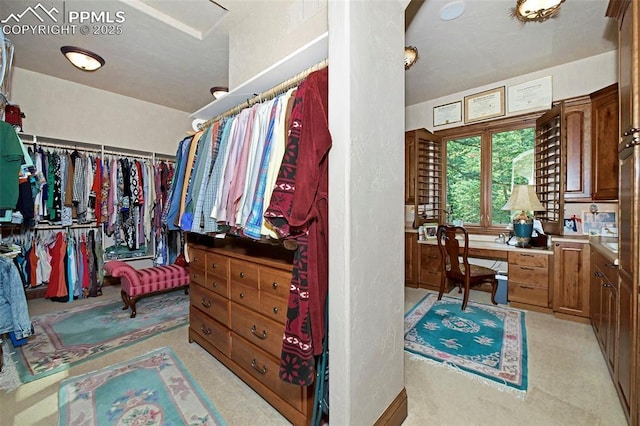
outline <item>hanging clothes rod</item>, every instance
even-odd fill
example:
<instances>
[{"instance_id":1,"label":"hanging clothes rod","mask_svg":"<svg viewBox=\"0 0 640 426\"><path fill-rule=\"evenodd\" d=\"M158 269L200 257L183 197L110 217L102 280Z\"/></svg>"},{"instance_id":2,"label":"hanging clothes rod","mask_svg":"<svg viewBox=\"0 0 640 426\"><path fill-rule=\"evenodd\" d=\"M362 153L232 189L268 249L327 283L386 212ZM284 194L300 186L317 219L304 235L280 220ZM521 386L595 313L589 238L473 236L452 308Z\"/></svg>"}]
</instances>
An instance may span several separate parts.
<instances>
[{"instance_id":1,"label":"hanging clothes rod","mask_svg":"<svg viewBox=\"0 0 640 426\"><path fill-rule=\"evenodd\" d=\"M101 150L98 148L89 148L84 146L80 146L68 144L55 143L49 142L43 142L36 140L32 142L27 142L27 144L31 144L37 147L51 148L69 150L76 150L81 151L87 153L93 153L100 154Z\"/></svg>"},{"instance_id":2,"label":"hanging clothes rod","mask_svg":"<svg viewBox=\"0 0 640 426\"><path fill-rule=\"evenodd\" d=\"M117 151L107 150L102 150L103 153L108 155L112 155L121 157L125 157L139 159L147 159L151 160L153 159L153 155L143 154L136 152Z\"/></svg>"},{"instance_id":3,"label":"hanging clothes rod","mask_svg":"<svg viewBox=\"0 0 640 426\"><path fill-rule=\"evenodd\" d=\"M246 108L248 108L257 103L271 99L285 92L291 88L295 87L311 73L322 69L328 67L328 59L324 59L324 60L300 72L281 83L259 94L254 94L254 96L246 101L205 122L200 125L200 130L204 130L222 118L234 115Z\"/></svg>"}]
</instances>

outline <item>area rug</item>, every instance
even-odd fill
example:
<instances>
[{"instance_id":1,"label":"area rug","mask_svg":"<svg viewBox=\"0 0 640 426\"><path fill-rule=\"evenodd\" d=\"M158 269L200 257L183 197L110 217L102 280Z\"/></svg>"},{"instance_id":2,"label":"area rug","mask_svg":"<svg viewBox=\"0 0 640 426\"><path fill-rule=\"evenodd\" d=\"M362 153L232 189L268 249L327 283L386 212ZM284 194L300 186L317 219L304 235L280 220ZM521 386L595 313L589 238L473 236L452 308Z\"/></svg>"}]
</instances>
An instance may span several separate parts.
<instances>
[{"instance_id":1,"label":"area rug","mask_svg":"<svg viewBox=\"0 0 640 426\"><path fill-rule=\"evenodd\" d=\"M59 392L59 425L158 425L158 426L181 425L225 425L224 420L169 346L163 347L147 354L106 368L62 381Z\"/></svg>"},{"instance_id":2,"label":"area rug","mask_svg":"<svg viewBox=\"0 0 640 426\"><path fill-rule=\"evenodd\" d=\"M131 319L129 310L122 310L123 302L114 300L106 300L71 308L55 313L32 317L35 334L29 337L26 344L15 348L14 359L22 383L26 383L66 369L75 364L89 360L122 347L170 330L188 323L189 296L181 292L171 292L141 299L137 305L137 316Z\"/></svg>"},{"instance_id":3,"label":"area rug","mask_svg":"<svg viewBox=\"0 0 640 426\"><path fill-rule=\"evenodd\" d=\"M404 348L410 353L452 368L460 372L469 373L475 377L500 389L523 393L527 391L527 354L525 316L523 311L491 305L469 302L465 311L461 311L461 299L444 296L439 302L436 294L430 292L413 308L405 316L405 329Z\"/></svg>"},{"instance_id":4,"label":"area rug","mask_svg":"<svg viewBox=\"0 0 640 426\"><path fill-rule=\"evenodd\" d=\"M16 367L11 355L13 351L13 349L8 340L4 340L2 344L3 350L3 366L0 372L0 391L4 391L7 392L15 390L21 384Z\"/></svg>"}]
</instances>

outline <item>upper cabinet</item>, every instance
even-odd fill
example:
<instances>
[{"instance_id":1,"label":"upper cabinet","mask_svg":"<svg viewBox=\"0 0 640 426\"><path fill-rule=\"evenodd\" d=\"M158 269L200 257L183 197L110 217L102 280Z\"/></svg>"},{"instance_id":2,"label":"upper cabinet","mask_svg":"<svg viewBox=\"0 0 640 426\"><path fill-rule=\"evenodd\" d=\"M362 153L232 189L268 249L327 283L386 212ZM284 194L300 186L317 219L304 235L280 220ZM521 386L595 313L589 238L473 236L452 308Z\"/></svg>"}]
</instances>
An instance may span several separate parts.
<instances>
[{"instance_id":1,"label":"upper cabinet","mask_svg":"<svg viewBox=\"0 0 640 426\"><path fill-rule=\"evenodd\" d=\"M591 132L592 184L592 199L597 200L614 200L618 198L618 160L617 149L619 136L618 125L618 94L617 83L591 94Z\"/></svg>"},{"instance_id":2,"label":"upper cabinet","mask_svg":"<svg viewBox=\"0 0 640 426\"><path fill-rule=\"evenodd\" d=\"M413 224L415 228L426 222L440 222L441 213L444 208L442 198L443 190L442 185L444 181L443 172L442 146L441 139L425 129L418 129L405 133L405 205L414 206L415 219Z\"/></svg>"},{"instance_id":3,"label":"upper cabinet","mask_svg":"<svg viewBox=\"0 0 640 426\"><path fill-rule=\"evenodd\" d=\"M564 101L563 105L564 115L564 137L566 141L566 177L564 195L565 200L570 201L587 200L591 198L592 179L591 160L591 145L592 111L591 100L589 96L582 96Z\"/></svg>"}]
</instances>

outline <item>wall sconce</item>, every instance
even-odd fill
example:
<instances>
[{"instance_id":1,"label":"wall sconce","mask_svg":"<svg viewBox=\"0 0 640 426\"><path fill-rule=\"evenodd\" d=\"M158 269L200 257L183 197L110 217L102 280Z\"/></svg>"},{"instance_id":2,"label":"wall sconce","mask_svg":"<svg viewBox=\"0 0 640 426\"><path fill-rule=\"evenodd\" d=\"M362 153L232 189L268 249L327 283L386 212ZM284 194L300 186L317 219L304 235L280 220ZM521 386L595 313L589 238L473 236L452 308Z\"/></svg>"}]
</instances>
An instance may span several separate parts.
<instances>
[{"instance_id":1,"label":"wall sconce","mask_svg":"<svg viewBox=\"0 0 640 426\"><path fill-rule=\"evenodd\" d=\"M404 62L405 70L408 70L418 59L418 51L416 47L412 46L407 46L409 47L405 47L404 58Z\"/></svg>"},{"instance_id":2,"label":"wall sconce","mask_svg":"<svg viewBox=\"0 0 640 426\"><path fill-rule=\"evenodd\" d=\"M210 88L210 91L211 94L216 100L219 99L227 94L228 94L229 90L227 87L217 86Z\"/></svg>"},{"instance_id":3,"label":"wall sconce","mask_svg":"<svg viewBox=\"0 0 640 426\"><path fill-rule=\"evenodd\" d=\"M560 9L560 5L566 0L517 0L516 7L512 11L512 15L522 22L529 22L531 21L542 22L557 15Z\"/></svg>"},{"instance_id":4,"label":"wall sconce","mask_svg":"<svg viewBox=\"0 0 640 426\"><path fill-rule=\"evenodd\" d=\"M95 53L88 50L72 46L64 46L59 48L66 58L77 68L83 71L91 72L96 70L105 65L105 60L100 56Z\"/></svg>"}]
</instances>

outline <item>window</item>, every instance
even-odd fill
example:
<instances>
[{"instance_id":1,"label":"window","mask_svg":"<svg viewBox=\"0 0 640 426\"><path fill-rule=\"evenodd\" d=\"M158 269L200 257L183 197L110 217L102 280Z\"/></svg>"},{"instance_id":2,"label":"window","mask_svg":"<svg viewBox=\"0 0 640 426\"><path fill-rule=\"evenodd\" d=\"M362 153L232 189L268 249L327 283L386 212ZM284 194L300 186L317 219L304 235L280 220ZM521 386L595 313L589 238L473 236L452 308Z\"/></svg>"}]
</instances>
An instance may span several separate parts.
<instances>
[{"instance_id":1,"label":"window","mask_svg":"<svg viewBox=\"0 0 640 426\"><path fill-rule=\"evenodd\" d=\"M503 228L511 222L511 212L500 210L510 197L512 185L523 183L535 185L534 173L535 117L526 117L512 118L451 129L436 133L442 137L446 162L446 192L445 196L446 208L449 213L448 221L459 218L468 227L475 227L493 232L492 227Z\"/></svg>"}]
</instances>

